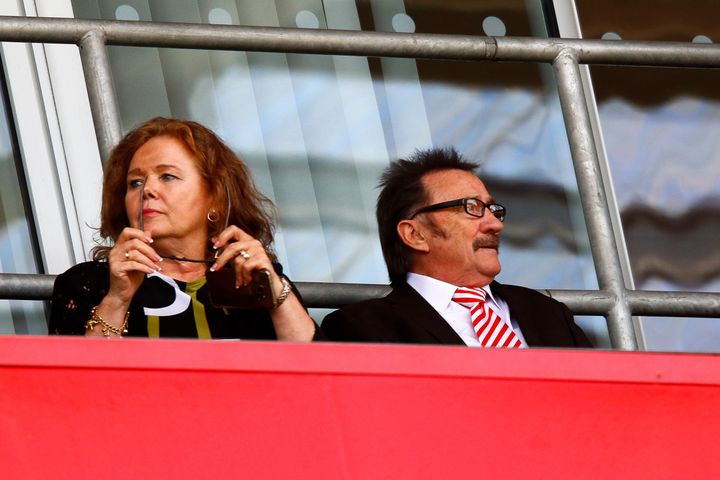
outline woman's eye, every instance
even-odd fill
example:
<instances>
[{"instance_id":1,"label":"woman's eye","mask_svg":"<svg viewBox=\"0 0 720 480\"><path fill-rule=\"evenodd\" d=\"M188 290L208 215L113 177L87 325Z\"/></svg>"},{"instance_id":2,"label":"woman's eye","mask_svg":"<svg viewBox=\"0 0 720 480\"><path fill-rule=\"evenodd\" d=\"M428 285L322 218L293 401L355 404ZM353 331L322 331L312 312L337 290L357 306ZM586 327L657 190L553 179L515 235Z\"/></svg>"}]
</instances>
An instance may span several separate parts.
<instances>
[{"instance_id":1,"label":"woman's eye","mask_svg":"<svg viewBox=\"0 0 720 480\"><path fill-rule=\"evenodd\" d=\"M160 178L165 181L172 180L179 178L174 175L167 173L160 175Z\"/></svg>"},{"instance_id":2,"label":"woman's eye","mask_svg":"<svg viewBox=\"0 0 720 480\"><path fill-rule=\"evenodd\" d=\"M129 187L133 189L141 187L143 183L143 179L135 179L129 181Z\"/></svg>"}]
</instances>

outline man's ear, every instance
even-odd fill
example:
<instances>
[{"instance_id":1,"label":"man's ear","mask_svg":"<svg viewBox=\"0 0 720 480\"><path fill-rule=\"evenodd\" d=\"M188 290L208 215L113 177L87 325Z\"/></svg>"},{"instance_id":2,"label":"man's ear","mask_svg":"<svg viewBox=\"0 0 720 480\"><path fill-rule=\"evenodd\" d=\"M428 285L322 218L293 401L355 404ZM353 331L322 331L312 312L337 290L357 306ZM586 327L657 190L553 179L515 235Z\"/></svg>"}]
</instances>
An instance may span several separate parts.
<instances>
[{"instance_id":1,"label":"man's ear","mask_svg":"<svg viewBox=\"0 0 720 480\"><path fill-rule=\"evenodd\" d=\"M414 250L422 252L429 252L429 247L421 224L415 220L401 220L397 226L397 232L401 240L409 247Z\"/></svg>"}]
</instances>

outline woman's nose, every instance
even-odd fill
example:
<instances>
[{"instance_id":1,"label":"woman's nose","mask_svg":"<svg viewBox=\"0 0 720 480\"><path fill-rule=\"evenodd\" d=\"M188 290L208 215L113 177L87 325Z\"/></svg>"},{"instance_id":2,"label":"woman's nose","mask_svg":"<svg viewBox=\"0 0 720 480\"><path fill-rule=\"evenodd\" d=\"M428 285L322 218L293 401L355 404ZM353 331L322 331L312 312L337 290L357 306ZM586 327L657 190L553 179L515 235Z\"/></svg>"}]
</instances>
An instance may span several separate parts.
<instances>
[{"instance_id":1,"label":"woman's nose","mask_svg":"<svg viewBox=\"0 0 720 480\"><path fill-rule=\"evenodd\" d=\"M149 176L144 179L143 183L142 192L142 199L156 198L156 186L154 181Z\"/></svg>"}]
</instances>

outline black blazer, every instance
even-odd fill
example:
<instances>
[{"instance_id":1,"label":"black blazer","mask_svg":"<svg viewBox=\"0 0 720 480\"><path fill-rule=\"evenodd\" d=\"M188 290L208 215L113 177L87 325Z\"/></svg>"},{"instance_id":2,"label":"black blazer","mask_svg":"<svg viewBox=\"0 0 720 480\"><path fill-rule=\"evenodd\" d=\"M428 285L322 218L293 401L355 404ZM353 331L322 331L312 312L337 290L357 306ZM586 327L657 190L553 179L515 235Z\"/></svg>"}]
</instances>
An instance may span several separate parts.
<instances>
[{"instance_id":1,"label":"black blazer","mask_svg":"<svg viewBox=\"0 0 720 480\"><path fill-rule=\"evenodd\" d=\"M331 340L363 342L464 345L463 341L440 315L416 290L406 283L394 285L392 292L383 298L369 300L346 306L326 316L321 327ZM529 347L580 347L591 348L592 345L582 330L575 324L572 314L565 305L534 290L522 287L492 282L491 287L492 291L507 302L512 316L517 322Z\"/></svg>"},{"instance_id":2,"label":"black blazer","mask_svg":"<svg viewBox=\"0 0 720 480\"><path fill-rule=\"evenodd\" d=\"M58 276L54 284L49 329L49 334L72 335L85 335L85 322L89 318L92 307L99 304L108 292L110 284L109 263L93 261L78 264ZM276 339L275 331L269 311L262 309L226 309L213 307L209 300L207 283L196 291L196 299L204 306L209 328L213 338L234 338L268 340ZM148 322L144 310L144 306L159 306L152 304L160 290L146 279L136 293L129 307L128 336L148 337ZM189 306L186 311L175 315L172 320L161 322L161 326L169 324L169 328L160 328L160 336L197 338L193 309ZM324 340L325 336L316 325L314 340ZM278 274L282 276L282 266L276 263L272 265ZM293 291L302 304L302 297L292 284ZM186 282L179 282L183 289Z\"/></svg>"}]
</instances>

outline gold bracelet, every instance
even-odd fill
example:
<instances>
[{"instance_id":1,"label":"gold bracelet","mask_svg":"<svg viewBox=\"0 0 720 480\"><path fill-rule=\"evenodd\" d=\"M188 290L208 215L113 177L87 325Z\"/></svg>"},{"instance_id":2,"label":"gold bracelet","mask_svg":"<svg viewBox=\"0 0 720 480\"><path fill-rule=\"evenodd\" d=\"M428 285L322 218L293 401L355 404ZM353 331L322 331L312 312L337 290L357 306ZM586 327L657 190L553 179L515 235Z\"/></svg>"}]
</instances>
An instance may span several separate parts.
<instances>
[{"instance_id":1,"label":"gold bracelet","mask_svg":"<svg viewBox=\"0 0 720 480\"><path fill-rule=\"evenodd\" d=\"M85 322L85 329L92 331L96 325L100 325L102 333L104 337L109 337L113 334L121 336L125 333L129 333L127 328L129 316L129 311L126 313L123 325L120 327L115 327L107 323L97 312L98 306L94 306L91 311L91 318Z\"/></svg>"},{"instance_id":2,"label":"gold bracelet","mask_svg":"<svg viewBox=\"0 0 720 480\"><path fill-rule=\"evenodd\" d=\"M285 277L281 277L281 281L283 285L280 295L275 300L273 304L273 309L277 308L284 302L291 292L291 285L289 281Z\"/></svg>"}]
</instances>

